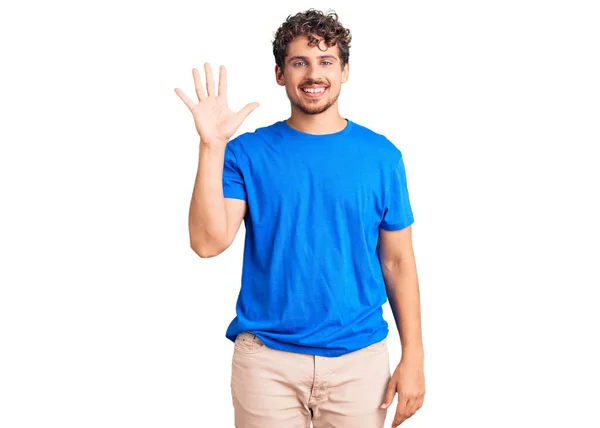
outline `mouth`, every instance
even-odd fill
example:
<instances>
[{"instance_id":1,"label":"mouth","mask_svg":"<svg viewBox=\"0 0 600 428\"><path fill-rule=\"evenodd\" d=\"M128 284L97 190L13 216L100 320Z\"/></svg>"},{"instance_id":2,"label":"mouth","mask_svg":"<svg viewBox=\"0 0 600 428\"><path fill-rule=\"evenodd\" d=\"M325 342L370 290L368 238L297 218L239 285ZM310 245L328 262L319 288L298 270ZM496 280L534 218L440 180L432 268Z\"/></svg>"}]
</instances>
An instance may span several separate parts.
<instances>
[{"instance_id":1,"label":"mouth","mask_svg":"<svg viewBox=\"0 0 600 428\"><path fill-rule=\"evenodd\" d=\"M328 87L324 86L308 86L304 87L301 87L300 90L305 97L309 98L318 98L320 97L327 91Z\"/></svg>"}]
</instances>

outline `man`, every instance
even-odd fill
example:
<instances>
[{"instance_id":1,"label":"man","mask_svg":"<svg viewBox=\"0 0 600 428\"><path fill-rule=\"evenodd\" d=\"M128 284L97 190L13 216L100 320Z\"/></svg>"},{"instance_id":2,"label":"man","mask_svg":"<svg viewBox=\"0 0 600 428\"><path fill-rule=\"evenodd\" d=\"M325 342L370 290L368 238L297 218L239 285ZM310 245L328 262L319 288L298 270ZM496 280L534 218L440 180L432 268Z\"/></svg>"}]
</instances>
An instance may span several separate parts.
<instances>
[{"instance_id":1,"label":"man","mask_svg":"<svg viewBox=\"0 0 600 428\"><path fill-rule=\"evenodd\" d=\"M334 12L326 15L312 9L289 17L276 32L273 44L276 82L284 87L291 104L291 117L230 139L250 112L259 106L255 101L234 114L227 106L226 68L221 65L217 94L210 65L205 62L206 94L197 69L192 70L199 101L197 105L178 89L174 90L192 111L200 138L199 165L190 209L189 224L191 246L200 257L215 257L231 245L244 219L246 231L242 280L235 316L225 335L234 342L231 388L237 428L277 428L308 427L323 428L383 428L388 406L398 392L397 409L392 426L397 426L421 408L425 392L419 290L411 234L412 216L402 154L387 138L343 117L338 113L338 95L349 74L350 31L343 27ZM403 357L391 376L387 343L388 325L383 317L382 305L389 300L400 335Z\"/></svg>"}]
</instances>

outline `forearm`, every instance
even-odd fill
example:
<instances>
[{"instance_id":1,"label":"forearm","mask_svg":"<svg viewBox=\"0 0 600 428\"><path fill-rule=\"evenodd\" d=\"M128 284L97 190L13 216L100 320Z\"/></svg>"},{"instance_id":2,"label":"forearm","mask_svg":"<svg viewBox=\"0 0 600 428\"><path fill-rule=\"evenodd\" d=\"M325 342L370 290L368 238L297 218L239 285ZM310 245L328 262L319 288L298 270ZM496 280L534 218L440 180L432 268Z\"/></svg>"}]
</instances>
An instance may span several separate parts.
<instances>
[{"instance_id":1,"label":"forearm","mask_svg":"<svg viewBox=\"0 0 600 428\"><path fill-rule=\"evenodd\" d=\"M402 347L402 357L405 357L422 361L424 356L421 327L420 295L416 267L416 263L414 257L410 257L392 263L382 264L382 269L385 281L387 294L399 333Z\"/></svg>"},{"instance_id":2,"label":"forearm","mask_svg":"<svg viewBox=\"0 0 600 428\"><path fill-rule=\"evenodd\" d=\"M198 168L191 201L189 215L190 246L199 254L204 255L218 254L226 245L227 235L227 217L222 183L225 145L208 145L200 143Z\"/></svg>"}]
</instances>

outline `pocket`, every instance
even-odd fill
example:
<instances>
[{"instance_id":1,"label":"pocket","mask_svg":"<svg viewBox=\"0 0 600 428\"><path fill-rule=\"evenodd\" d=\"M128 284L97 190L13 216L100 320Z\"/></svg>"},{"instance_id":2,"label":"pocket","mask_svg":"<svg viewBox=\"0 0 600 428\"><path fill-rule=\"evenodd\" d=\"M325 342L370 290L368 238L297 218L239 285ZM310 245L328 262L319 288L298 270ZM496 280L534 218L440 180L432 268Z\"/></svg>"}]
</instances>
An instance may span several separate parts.
<instances>
[{"instance_id":1,"label":"pocket","mask_svg":"<svg viewBox=\"0 0 600 428\"><path fill-rule=\"evenodd\" d=\"M375 353L387 350L387 337L382 340L373 344L370 345L363 349L366 351Z\"/></svg>"},{"instance_id":2,"label":"pocket","mask_svg":"<svg viewBox=\"0 0 600 428\"><path fill-rule=\"evenodd\" d=\"M266 349L266 345L256 335L249 331L245 331L238 334L235 343L235 351L245 354L255 354L263 351Z\"/></svg>"}]
</instances>

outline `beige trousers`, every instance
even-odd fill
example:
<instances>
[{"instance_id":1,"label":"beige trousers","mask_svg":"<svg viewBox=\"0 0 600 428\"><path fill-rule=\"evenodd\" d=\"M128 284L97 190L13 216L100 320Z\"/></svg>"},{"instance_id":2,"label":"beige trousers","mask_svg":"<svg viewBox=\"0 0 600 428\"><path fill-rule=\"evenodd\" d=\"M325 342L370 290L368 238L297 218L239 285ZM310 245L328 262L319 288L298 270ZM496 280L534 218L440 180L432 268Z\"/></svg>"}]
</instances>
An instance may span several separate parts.
<instances>
[{"instance_id":1,"label":"beige trousers","mask_svg":"<svg viewBox=\"0 0 600 428\"><path fill-rule=\"evenodd\" d=\"M387 339L364 348L338 357L326 357L282 351L269 348L256 336L249 331L238 334L234 347L232 362L231 388L236 428L310 428L312 422L312 428L383 428L387 410L380 408L391 376Z\"/></svg>"}]
</instances>

